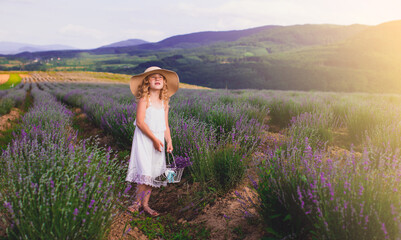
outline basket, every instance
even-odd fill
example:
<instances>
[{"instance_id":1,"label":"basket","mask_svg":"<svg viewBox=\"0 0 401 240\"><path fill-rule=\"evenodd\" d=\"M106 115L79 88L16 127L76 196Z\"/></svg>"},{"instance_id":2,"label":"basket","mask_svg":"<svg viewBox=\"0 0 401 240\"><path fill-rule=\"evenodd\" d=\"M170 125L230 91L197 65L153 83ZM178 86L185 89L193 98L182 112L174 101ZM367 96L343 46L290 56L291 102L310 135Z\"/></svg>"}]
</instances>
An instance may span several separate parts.
<instances>
[{"instance_id":1,"label":"basket","mask_svg":"<svg viewBox=\"0 0 401 240\"><path fill-rule=\"evenodd\" d=\"M176 161L175 163L174 155L170 152L171 153L167 154L167 158L166 171L154 180L158 182L162 182L166 181L169 183L178 183L181 181L182 173L183 175L184 168L180 168L176 166ZM172 158L172 163L170 160L169 154L171 154Z\"/></svg>"}]
</instances>

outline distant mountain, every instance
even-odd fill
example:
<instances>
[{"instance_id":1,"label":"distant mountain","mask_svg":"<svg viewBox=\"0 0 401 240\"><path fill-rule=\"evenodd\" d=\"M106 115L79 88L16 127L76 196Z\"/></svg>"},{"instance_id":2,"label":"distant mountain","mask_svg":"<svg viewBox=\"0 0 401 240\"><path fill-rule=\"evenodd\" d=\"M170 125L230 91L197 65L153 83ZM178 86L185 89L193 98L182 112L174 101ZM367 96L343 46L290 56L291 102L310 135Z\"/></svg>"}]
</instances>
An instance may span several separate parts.
<instances>
[{"instance_id":1,"label":"distant mountain","mask_svg":"<svg viewBox=\"0 0 401 240\"><path fill-rule=\"evenodd\" d=\"M216 31L198 32L170 37L155 43L148 43L132 46L105 46L95 49L88 50L60 51L56 51L36 53L24 53L16 55L16 57L28 58L45 57L55 57L60 56L76 57L81 52L85 52L99 55L100 54L117 54L128 53L132 55L138 53L145 51L168 50L173 48L178 49L185 49L205 46L219 42L228 42L235 41L243 37L250 36L264 30L271 29L278 27L279 26L269 25L260 27L242 30L224 31Z\"/></svg>"},{"instance_id":2,"label":"distant mountain","mask_svg":"<svg viewBox=\"0 0 401 240\"><path fill-rule=\"evenodd\" d=\"M270 30L280 26L269 25L260 27L242 30L226 31L210 31L193 33L181 35L177 35L163 40L154 44L145 45L143 48L160 49L160 48L177 47L186 48L207 45L217 42L228 42L235 41L241 38L256 34L260 32Z\"/></svg>"},{"instance_id":3,"label":"distant mountain","mask_svg":"<svg viewBox=\"0 0 401 240\"><path fill-rule=\"evenodd\" d=\"M111 44L100 47L99 48L117 47L135 46L138 45L148 43L150 43L146 41L141 39L128 39L128 40L116 42Z\"/></svg>"},{"instance_id":4,"label":"distant mountain","mask_svg":"<svg viewBox=\"0 0 401 240\"><path fill-rule=\"evenodd\" d=\"M177 49L184 49L193 48L210 45L219 42L230 42L235 41L243 37L250 36L264 30L271 29L279 26L271 25L242 30L222 31L209 31L192 33L180 35L173 36L165 39L161 41L154 43L148 43L135 46L126 47L110 48L100 48L90 51L97 54L105 54L122 53L124 52L132 54L136 52L139 52L151 50L166 50L174 48Z\"/></svg>"},{"instance_id":5,"label":"distant mountain","mask_svg":"<svg viewBox=\"0 0 401 240\"><path fill-rule=\"evenodd\" d=\"M15 54L28 51L29 52L49 51L54 50L68 50L77 49L77 48L65 45L37 45L24 43L10 42L0 42L0 54Z\"/></svg>"}]
</instances>

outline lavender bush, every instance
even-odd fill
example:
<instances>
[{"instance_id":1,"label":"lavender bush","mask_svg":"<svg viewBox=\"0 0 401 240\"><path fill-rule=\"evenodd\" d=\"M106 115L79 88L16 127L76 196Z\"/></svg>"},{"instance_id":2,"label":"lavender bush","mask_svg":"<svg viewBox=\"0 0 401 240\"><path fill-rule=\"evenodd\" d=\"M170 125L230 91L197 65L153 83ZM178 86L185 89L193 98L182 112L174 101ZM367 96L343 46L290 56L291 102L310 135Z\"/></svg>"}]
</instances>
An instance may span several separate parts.
<instances>
[{"instance_id":1,"label":"lavender bush","mask_svg":"<svg viewBox=\"0 0 401 240\"><path fill-rule=\"evenodd\" d=\"M23 127L20 133L1 155L3 165L0 184L0 199L2 203L2 212L7 213L1 217L10 224L7 230L9 238L24 239L98 239L103 237L111 223L112 217L123 182L122 176L125 169L116 159L111 157L111 151L99 148L92 144L88 145L86 141L78 142L76 138L76 132L70 129L71 113L53 97L49 94L33 88L34 105L23 118Z\"/></svg>"},{"instance_id":2,"label":"lavender bush","mask_svg":"<svg viewBox=\"0 0 401 240\"><path fill-rule=\"evenodd\" d=\"M334 120L331 120L335 117L329 113L325 114L321 113L314 113L314 114L306 112L299 115L293 118L289 127L286 131L286 134L302 142L305 138L309 139L308 143L313 149L322 148L327 144L331 143L333 137L332 134L332 129L336 128L339 124L333 124Z\"/></svg>"},{"instance_id":3,"label":"lavender bush","mask_svg":"<svg viewBox=\"0 0 401 240\"><path fill-rule=\"evenodd\" d=\"M226 191L236 186L241 180L251 158L262 142L260 136L269 127L265 125L266 116L270 115L270 123L283 127L289 140L279 146L267 149L259 167L259 183L254 186L259 195L261 215L268 224L270 233L280 238L357 239L400 239L400 207L399 183L401 138L399 96L382 95L281 91L229 91L181 90L170 101L170 122L175 154L179 163L188 166L193 180ZM54 161L46 165L57 165L61 170L70 162L79 162L70 151L75 152L83 162L79 166L90 164L85 168L76 167L76 171L63 176L52 170L46 175L39 171L29 172L29 176L36 176L33 187L43 179L39 176L52 176L44 178L48 185L49 198L61 195L52 194L52 180L61 190L70 183L61 181L56 184L54 176L63 179L78 175L80 179L84 171L90 177L96 162L102 166L110 154L103 150L88 150L84 143L76 143L74 131L67 130L54 133L52 125L68 130L71 116L68 111L56 113L57 108L43 108L44 116L48 116L54 121L31 117L36 127L26 127L20 135L36 141L23 143L34 146L44 144L40 153L38 149L28 153L46 159L38 162ZM136 105L128 86L81 84L53 84L47 83L39 86L67 103L82 108L92 121L110 133L129 150L135 128L132 124L135 118ZM362 154L352 151L331 156L324 147L332 143L334 129L347 127L348 138L364 149ZM83 201L84 195L72 197L78 203L68 210L77 219L79 215L81 225L88 220L94 205L100 197L88 195L94 189L90 188L87 197L93 200ZM21 193L17 191L10 191L9 201L3 203L10 216L21 210L14 207ZM96 182L84 186L105 185L105 176L109 176L117 182L124 176L123 170L116 167L117 176L104 175ZM54 152L58 145L65 146L61 152ZM117 190L111 187L109 201ZM78 193L84 185L83 181L77 184ZM36 160L32 164L42 170ZM53 138L54 145L45 144ZM63 164L59 165L60 159L66 159ZM84 229L93 229L88 224ZM70 150L72 142L74 147L74 151ZM21 143L15 149L23 148ZM11 157L14 148L10 147ZM21 153L18 160L25 156ZM24 122L24 126L29 126L28 122ZM55 159L50 156L62 156ZM12 182L19 181L18 176ZM61 202L67 206L69 202Z\"/></svg>"},{"instance_id":4,"label":"lavender bush","mask_svg":"<svg viewBox=\"0 0 401 240\"><path fill-rule=\"evenodd\" d=\"M13 89L5 90L0 90L0 94L2 95L0 99L0 116L9 113L12 108L21 105L25 99L26 94L26 90L22 89L18 89L12 88Z\"/></svg>"},{"instance_id":5,"label":"lavender bush","mask_svg":"<svg viewBox=\"0 0 401 240\"><path fill-rule=\"evenodd\" d=\"M272 232L282 237L287 236L296 236L300 239L306 235L314 235L319 239L399 239L401 233L399 213L400 209L399 180L400 158L399 154L393 155L391 159L382 159L378 161L377 156L368 150L360 157L353 152L339 156L331 156L326 152L319 149L315 150L311 148L307 139L303 143L305 147L300 148L300 142L289 143L285 149L274 149L267 152L267 158L262 161L259 174L260 181L256 188L261 200L261 213L265 220L273 228Z\"/></svg>"}]
</instances>

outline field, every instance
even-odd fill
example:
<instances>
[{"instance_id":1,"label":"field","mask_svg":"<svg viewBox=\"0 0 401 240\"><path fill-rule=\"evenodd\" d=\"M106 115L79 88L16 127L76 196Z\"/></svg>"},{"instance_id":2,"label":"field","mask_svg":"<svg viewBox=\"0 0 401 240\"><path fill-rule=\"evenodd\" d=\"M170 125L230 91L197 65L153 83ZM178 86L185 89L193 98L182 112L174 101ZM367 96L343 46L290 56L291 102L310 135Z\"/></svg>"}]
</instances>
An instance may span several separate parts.
<instances>
[{"instance_id":1,"label":"field","mask_svg":"<svg viewBox=\"0 0 401 240\"><path fill-rule=\"evenodd\" d=\"M22 78L21 78L19 74L11 73L13 74L0 74L0 82L1 82L0 86L0 90L3 90L11 88L19 84L20 83ZM8 78L7 79L7 80L4 79Z\"/></svg>"},{"instance_id":2,"label":"field","mask_svg":"<svg viewBox=\"0 0 401 240\"><path fill-rule=\"evenodd\" d=\"M0 74L0 85L8 81L8 80L10 76L9 74Z\"/></svg>"},{"instance_id":3,"label":"field","mask_svg":"<svg viewBox=\"0 0 401 240\"><path fill-rule=\"evenodd\" d=\"M2 118L7 117L12 109L20 109L21 115L6 129L1 132L2 151L0 172L1 234L11 239L281 239L401 239L401 202L400 198L401 148L401 95L381 94L256 90L181 89L171 99L169 117L175 160L185 168L182 182L153 190L150 204L162 213L162 217L152 218L142 213L134 215L125 210L133 199L135 186L125 182L127 168L135 126L136 104L127 84L127 76L101 74L34 72L23 78L20 84L11 89L0 91L0 103L12 102L12 108L4 107Z\"/></svg>"}]
</instances>

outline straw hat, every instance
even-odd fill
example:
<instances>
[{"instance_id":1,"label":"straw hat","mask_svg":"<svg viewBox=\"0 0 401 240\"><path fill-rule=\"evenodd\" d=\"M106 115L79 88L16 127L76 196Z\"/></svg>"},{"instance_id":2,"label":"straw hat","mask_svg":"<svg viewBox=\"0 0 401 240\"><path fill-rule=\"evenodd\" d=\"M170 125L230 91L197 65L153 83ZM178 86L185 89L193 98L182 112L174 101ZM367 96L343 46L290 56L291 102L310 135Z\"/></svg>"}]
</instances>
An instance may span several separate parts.
<instances>
[{"instance_id":1,"label":"straw hat","mask_svg":"<svg viewBox=\"0 0 401 240\"><path fill-rule=\"evenodd\" d=\"M130 88L132 93L137 97L138 95L138 89L142 82L148 75L155 74L157 73L162 75L166 78L168 89L168 94L167 92L168 97L170 97L178 90L179 86L179 78L176 72L164 69L162 69L159 67L154 66L147 68L144 72L144 73L132 76L130 82Z\"/></svg>"}]
</instances>

